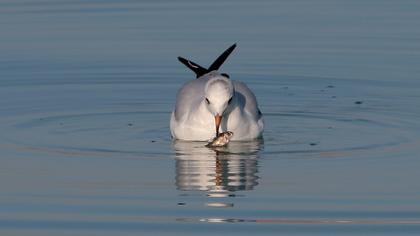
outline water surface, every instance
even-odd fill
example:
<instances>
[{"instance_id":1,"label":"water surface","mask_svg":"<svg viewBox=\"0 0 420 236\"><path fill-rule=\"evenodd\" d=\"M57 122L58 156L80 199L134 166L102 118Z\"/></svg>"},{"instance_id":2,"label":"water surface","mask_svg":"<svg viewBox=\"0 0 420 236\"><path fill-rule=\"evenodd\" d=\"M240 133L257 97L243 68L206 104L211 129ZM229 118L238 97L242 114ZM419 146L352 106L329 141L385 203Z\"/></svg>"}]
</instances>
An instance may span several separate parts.
<instances>
[{"instance_id":1,"label":"water surface","mask_svg":"<svg viewBox=\"0 0 420 236\"><path fill-rule=\"evenodd\" d=\"M420 70L417 64L420 59L420 4L415 1L355 1L344 3L333 1L231 1L198 3L194 1L51 1L20 1L2 0L0 4L0 233L6 235L210 235L227 232L231 235L326 235L389 235L418 234L420 230L419 156L420 146ZM169 135L169 119L177 89L194 75L175 60L177 55L187 57L203 65L209 65L216 56L235 41L239 46L222 68L231 78L244 81L254 90L265 118L266 128L263 140L252 142L231 142L228 147L214 150L199 142L174 142Z\"/></svg>"}]
</instances>

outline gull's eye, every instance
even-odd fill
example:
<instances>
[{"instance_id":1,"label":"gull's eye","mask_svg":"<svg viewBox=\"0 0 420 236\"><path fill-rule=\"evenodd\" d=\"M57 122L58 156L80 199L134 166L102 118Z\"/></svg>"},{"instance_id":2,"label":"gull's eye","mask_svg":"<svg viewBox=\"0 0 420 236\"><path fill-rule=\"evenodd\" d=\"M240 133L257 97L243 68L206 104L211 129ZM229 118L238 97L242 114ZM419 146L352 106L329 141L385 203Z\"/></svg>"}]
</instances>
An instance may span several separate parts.
<instances>
[{"instance_id":1,"label":"gull's eye","mask_svg":"<svg viewBox=\"0 0 420 236\"><path fill-rule=\"evenodd\" d=\"M233 97L232 97L228 100L228 104L230 104L232 100Z\"/></svg>"},{"instance_id":2,"label":"gull's eye","mask_svg":"<svg viewBox=\"0 0 420 236\"><path fill-rule=\"evenodd\" d=\"M205 98L205 99L208 105L209 103L210 105L210 101L207 99L209 98Z\"/></svg>"}]
</instances>

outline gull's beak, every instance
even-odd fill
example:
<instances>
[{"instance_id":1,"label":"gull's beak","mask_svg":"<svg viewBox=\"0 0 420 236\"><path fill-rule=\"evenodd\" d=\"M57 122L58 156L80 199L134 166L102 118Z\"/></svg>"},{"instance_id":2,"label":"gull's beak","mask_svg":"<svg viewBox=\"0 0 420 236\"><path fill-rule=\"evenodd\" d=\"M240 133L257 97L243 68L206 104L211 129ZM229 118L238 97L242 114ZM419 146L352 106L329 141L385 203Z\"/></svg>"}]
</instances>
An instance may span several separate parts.
<instances>
[{"instance_id":1,"label":"gull's beak","mask_svg":"<svg viewBox=\"0 0 420 236\"><path fill-rule=\"evenodd\" d=\"M219 134L219 128L221 121L222 117L220 115L216 115L215 118L216 133L216 138Z\"/></svg>"}]
</instances>

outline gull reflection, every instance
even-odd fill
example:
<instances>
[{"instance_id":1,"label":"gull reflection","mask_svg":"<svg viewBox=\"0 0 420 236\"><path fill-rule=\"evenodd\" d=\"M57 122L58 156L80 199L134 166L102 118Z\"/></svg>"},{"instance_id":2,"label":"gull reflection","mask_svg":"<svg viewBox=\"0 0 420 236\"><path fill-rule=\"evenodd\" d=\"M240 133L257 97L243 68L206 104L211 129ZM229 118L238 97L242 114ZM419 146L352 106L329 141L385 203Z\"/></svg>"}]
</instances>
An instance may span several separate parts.
<instances>
[{"instance_id":1,"label":"gull reflection","mask_svg":"<svg viewBox=\"0 0 420 236\"><path fill-rule=\"evenodd\" d=\"M193 142L177 141L173 144L175 152L176 168L176 185L178 190L185 191L205 191L208 197L213 198L233 197L237 191L252 190L258 183L258 153L263 147L261 140L250 142L231 142L226 147L212 148L205 147L203 142ZM207 203L208 206L217 207L232 207L233 203L215 202Z\"/></svg>"}]
</instances>

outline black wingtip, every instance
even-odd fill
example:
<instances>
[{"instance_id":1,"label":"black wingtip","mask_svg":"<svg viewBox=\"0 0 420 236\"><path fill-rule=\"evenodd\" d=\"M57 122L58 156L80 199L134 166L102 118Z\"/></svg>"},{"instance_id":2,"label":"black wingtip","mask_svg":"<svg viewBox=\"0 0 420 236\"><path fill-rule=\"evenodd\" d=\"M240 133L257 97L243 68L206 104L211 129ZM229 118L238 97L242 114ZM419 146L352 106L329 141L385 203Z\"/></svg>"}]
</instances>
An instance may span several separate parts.
<instances>
[{"instance_id":1,"label":"black wingtip","mask_svg":"<svg viewBox=\"0 0 420 236\"><path fill-rule=\"evenodd\" d=\"M183 64L193 71L196 75L197 78L209 72L208 71L208 70L201 66L196 63L193 62L182 57L178 57L178 60Z\"/></svg>"},{"instance_id":2,"label":"black wingtip","mask_svg":"<svg viewBox=\"0 0 420 236\"><path fill-rule=\"evenodd\" d=\"M218 70L220 67L225 61L235 48L237 44L235 42L234 44L224 51L212 64L208 69L208 71Z\"/></svg>"},{"instance_id":3,"label":"black wingtip","mask_svg":"<svg viewBox=\"0 0 420 236\"><path fill-rule=\"evenodd\" d=\"M225 73L221 73L221 75L229 79L231 77L229 75Z\"/></svg>"},{"instance_id":4,"label":"black wingtip","mask_svg":"<svg viewBox=\"0 0 420 236\"><path fill-rule=\"evenodd\" d=\"M212 63L208 69L205 68L189 60L182 57L178 57L179 61L186 66L195 73L197 78L198 78L207 73L214 70L218 70L232 52L235 48L237 44L235 43L227 49Z\"/></svg>"}]
</instances>

